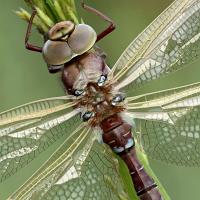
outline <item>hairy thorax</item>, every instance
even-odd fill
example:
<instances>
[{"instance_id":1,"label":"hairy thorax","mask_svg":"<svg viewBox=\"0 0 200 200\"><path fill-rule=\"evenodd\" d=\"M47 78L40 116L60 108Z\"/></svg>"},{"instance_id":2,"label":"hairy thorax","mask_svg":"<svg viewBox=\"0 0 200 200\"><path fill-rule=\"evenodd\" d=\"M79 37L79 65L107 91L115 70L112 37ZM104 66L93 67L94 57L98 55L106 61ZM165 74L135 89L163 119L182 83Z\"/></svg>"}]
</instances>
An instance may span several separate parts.
<instances>
[{"instance_id":1,"label":"hairy thorax","mask_svg":"<svg viewBox=\"0 0 200 200\"><path fill-rule=\"evenodd\" d=\"M116 113L120 112L124 110L124 106L120 105L115 105L116 99L120 99L119 93L117 91L113 91L113 86L111 82L106 78L110 70L108 66L105 63L105 55L97 51L92 50L80 56L79 59L73 60L65 66L62 75L62 80L66 90L68 93L76 96L77 105L82 109L83 120L91 117L90 124L95 127L98 124L104 119Z\"/></svg>"}]
</instances>

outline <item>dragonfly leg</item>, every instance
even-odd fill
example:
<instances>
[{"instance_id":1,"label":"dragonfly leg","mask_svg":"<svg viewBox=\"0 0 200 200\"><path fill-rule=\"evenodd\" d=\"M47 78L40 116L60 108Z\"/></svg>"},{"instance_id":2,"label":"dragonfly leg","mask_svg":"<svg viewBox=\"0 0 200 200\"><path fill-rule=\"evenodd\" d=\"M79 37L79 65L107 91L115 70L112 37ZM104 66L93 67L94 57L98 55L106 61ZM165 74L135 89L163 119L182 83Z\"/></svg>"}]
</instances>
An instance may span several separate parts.
<instances>
[{"instance_id":1,"label":"dragonfly leg","mask_svg":"<svg viewBox=\"0 0 200 200\"><path fill-rule=\"evenodd\" d=\"M25 40L25 45L26 49L33 51L40 52L42 52L42 48L31 44L27 41L29 41L29 39L31 32L33 21L34 18L36 14L36 10L34 8L33 11L29 21L26 33Z\"/></svg>"},{"instance_id":2,"label":"dragonfly leg","mask_svg":"<svg viewBox=\"0 0 200 200\"><path fill-rule=\"evenodd\" d=\"M113 21L108 17L99 11L89 6L84 3L84 0L82 0L81 3L82 7L86 10L93 13L98 16L104 20L109 23L109 26L104 30L100 33L98 34L96 42L97 42L113 31L115 29L115 25Z\"/></svg>"}]
</instances>

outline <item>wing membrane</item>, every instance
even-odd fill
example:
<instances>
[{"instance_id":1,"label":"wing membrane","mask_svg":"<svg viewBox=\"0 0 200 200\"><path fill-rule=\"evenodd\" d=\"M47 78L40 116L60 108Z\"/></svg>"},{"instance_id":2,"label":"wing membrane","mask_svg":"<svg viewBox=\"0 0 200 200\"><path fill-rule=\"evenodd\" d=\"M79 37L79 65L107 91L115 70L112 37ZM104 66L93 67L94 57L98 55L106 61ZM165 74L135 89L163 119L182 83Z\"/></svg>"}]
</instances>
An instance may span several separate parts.
<instances>
[{"instance_id":1,"label":"wing membrane","mask_svg":"<svg viewBox=\"0 0 200 200\"><path fill-rule=\"evenodd\" d=\"M164 75L167 75L183 67L187 63L195 59L199 54L200 46L199 42L200 34L200 0L177 0L167 9L142 33L130 45L124 52L114 66L112 70L114 81L119 81L115 89L120 89L129 86L129 90L135 90L139 86Z\"/></svg>"},{"instance_id":2,"label":"wing membrane","mask_svg":"<svg viewBox=\"0 0 200 200\"><path fill-rule=\"evenodd\" d=\"M86 128L82 123L71 135L42 167L19 189L9 199L27 200L28 199L59 199L84 200L88 199L111 200L119 200L123 198L128 199L122 185L116 163L116 161L111 153L104 145L96 143L94 134L90 128Z\"/></svg>"},{"instance_id":3,"label":"wing membrane","mask_svg":"<svg viewBox=\"0 0 200 200\"><path fill-rule=\"evenodd\" d=\"M0 114L0 180L2 181L8 177L13 174L19 169L27 164L50 145L60 137L70 135L69 130L73 128L80 123L79 116L77 116L79 110L72 110L73 103L69 102L70 97L57 97L38 101L27 104L7 111Z\"/></svg>"},{"instance_id":4,"label":"wing membrane","mask_svg":"<svg viewBox=\"0 0 200 200\"><path fill-rule=\"evenodd\" d=\"M192 166L200 166L200 83L190 85L165 91L138 96L134 98L128 98L128 106L130 111L129 115L135 119L135 135L142 149L152 158L177 165Z\"/></svg>"}]
</instances>

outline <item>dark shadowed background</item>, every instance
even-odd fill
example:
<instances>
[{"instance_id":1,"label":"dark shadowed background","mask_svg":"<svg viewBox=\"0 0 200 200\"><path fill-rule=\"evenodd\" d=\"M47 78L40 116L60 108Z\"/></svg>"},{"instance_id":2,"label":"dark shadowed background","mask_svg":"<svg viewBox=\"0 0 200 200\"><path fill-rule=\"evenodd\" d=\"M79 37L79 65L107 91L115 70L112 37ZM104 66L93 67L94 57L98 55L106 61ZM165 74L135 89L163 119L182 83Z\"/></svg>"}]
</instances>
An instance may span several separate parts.
<instances>
[{"instance_id":1,"label":"dark shadowed background","mask_svg":"<svg viewBox=\"0 0 200 200\"><path fill-rule=\"evenodd\" d=\"M23 0L14 1L12 0L1 1L0 12L0 89L0 111L5 110L24 103L39 99L56 96L60 96L64 94L61 84L57 76L49 74L40 54L26 51L24 47L24 36L26 28L26 23L22 21L14 14L14 10L24 6ZM117 27L116 31L104 39L99 44L105 51L108 55L107 61L110 66L112 66L125 48L156 16L172 2L172 0L125 0L121 1L111 0L95 0L97 1L87 0L88 4L92 5L105 13L113 19L116 23ZM200 182L200 169L196 168L188 168L171 166L155 161L151 161L151 166L166 189L172 200L200 200L200 192L199 188ZM191 64L185 69L170 76L156 81L141 92L154 91L190 83L200 81L200 60ZM47 158L53 150L53 147L48 150L46 154L36 159L35 162L28 166L17 174L0 185L0 200L4 200L8 194L18 187L35 170L39 167L43 160ZM80 14L86 23L90 24L98 30L101 30L106 24L93 15L87 13L80 9ZM42 42L35 31L32 40L38 43Z\"/></svg>"}]
</instances>

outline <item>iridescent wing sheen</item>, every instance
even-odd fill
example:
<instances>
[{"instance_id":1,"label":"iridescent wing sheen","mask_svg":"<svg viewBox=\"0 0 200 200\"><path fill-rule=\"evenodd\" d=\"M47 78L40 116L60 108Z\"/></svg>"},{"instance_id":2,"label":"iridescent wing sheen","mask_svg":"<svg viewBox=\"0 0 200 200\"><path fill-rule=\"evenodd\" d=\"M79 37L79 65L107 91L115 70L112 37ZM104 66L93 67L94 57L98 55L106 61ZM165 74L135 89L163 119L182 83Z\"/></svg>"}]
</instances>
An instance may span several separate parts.
<instances>
[{"instance_id":1,"label":"iridescent wing sheen","mask_svg":"<svg viewBox=\"0 0 200 200\"><path fill-rule=\"evenodd\" d=\"M200 166L200 83L193 84L182 87L164 91L142 95L128 98L128 109L129 111L128 115L134 118L135 124L134 131L134 135L141 148L152 158L173 164L187 166Z\"/></svg>"},{"instance_id":2,"label":"iridescent wing sheen","mask_svg":"<svg viewBox=\"0 0 200 200\"><path fill-rule=\"evenodd\" d=\"M180 69L187 63L199 56L200 50L200 0L176 0L137 37L127 48L120 57L112 69L113 82L117 82L116 89L120 89L122 88L127 89L131 92L138 88L138 87L162 76L167 75Z\"/></svg>"},{"instance_id":3,"label":"iridescent wing sheen","mask_svg":"<svg viewBox=\"0 0 200 200\"><path fill-rule=\"evenodd\" d=\"M0 113L0 181L2 181L30 162L34 158L56 140L61 137L66 137L70 134L68 130L71 129L71 130L75 127L80 123L79 116L77 116L79 111L71 109L74 104L69 101L70 95L65 97L59 97L41 100L20 106L2 113Z\"/></svg>"},{"instance_id":4,"label":"iridescent wing sheen","mask_svg":"<svg viewBox=\"0 0 200 200\"><path fill-rule=\"evenodd\" d=\"M95 135L91 128L89 128L82 123L64 142L58 149L40 169L18 190L12 195L11 195L9 199L15 199L22 200L35 199L40 200L47 199L85 200L93 199L98 200L115 200L128 199L126 192L124 190L123 182L120 178L118 170L118 163L110 149L102 144L97 143Z\"/></svg>"}]
</instances>

